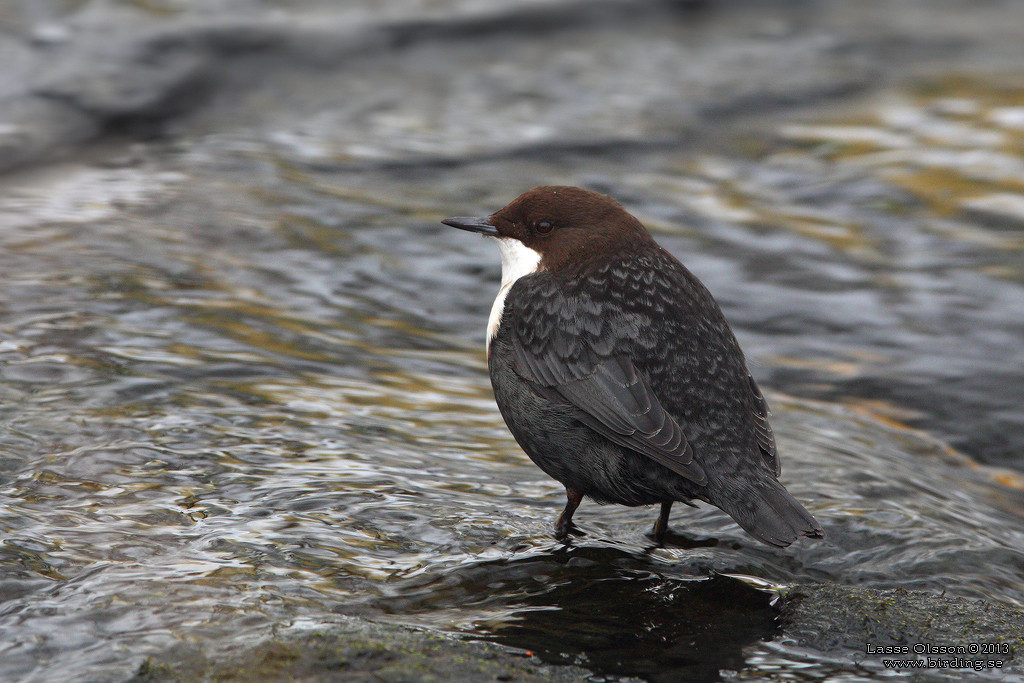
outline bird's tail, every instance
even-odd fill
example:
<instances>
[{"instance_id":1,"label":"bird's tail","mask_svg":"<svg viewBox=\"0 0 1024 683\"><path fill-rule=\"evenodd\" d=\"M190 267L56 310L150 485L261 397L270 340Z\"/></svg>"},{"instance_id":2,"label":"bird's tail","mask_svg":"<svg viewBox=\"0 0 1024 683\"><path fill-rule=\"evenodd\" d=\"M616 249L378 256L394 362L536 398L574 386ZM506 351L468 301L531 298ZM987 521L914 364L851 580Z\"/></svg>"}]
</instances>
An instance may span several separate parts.
<instances>
[{"instance_id":1,"label":"bird's tail","mask_svg":"<svg viewBox=\"0 0 1024 683\"><path fill-rule=\"evenodd\" d=\"M824 538L825 534L817 520L774 478L742 482L743 486L733 487L728 491L721 491L712 502L732 517L745 531L766 544L781 547L787 546L800 537Z\"/></svg>"}]
</instances>

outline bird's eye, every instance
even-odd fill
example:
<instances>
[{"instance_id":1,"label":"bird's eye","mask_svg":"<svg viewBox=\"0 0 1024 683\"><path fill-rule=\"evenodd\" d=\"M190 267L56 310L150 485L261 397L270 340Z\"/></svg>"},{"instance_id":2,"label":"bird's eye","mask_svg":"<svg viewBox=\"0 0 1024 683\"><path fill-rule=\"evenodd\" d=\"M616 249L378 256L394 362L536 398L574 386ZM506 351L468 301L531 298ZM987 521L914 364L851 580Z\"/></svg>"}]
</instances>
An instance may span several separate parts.
<instances>
[{"instance_id":1,"label":"bird's eye","mask_svg":"<svg viewBox=\"0 0 1024 683\"><path fill-rule=\"evenodd\" d=\"M540 221L536 226L536 231L542 234L547 234L552 231L554 226L551 222L545 221Z\"/></svg>"}]
</instances>

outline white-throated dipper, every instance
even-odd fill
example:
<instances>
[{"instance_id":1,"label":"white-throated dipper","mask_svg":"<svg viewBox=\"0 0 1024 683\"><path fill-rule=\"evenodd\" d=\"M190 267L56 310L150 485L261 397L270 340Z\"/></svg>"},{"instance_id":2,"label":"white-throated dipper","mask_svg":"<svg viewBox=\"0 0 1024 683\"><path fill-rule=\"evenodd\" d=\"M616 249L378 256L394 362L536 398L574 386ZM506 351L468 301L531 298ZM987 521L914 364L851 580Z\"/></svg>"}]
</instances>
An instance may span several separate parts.
<instances>
[{"instance_id":1,"label":"white-throated dipper","mask_svg":"<svg viewBox=\"0 0 1024 683\"><path fill-rule=\"evenodd\" d=\"M573 531L572 516L583 498L631 506L661 503L661 512L653 533L662 542L673 502L701 500L721 508L754 537L769 545L787 546L800 536L823 538L822 526L779 483L780 466L765 399L746 367L744 356L719 306L701 282L655 241L643 225L612 198L575 187L549 186L532 189L489 217L451 217L442 223L496 239L502 255L502 282L490 315L487 333L488 366L497 405L513 436L536 465L565 486L568 501L554 528L559 540Z\"/></svg>"}]
</instances>

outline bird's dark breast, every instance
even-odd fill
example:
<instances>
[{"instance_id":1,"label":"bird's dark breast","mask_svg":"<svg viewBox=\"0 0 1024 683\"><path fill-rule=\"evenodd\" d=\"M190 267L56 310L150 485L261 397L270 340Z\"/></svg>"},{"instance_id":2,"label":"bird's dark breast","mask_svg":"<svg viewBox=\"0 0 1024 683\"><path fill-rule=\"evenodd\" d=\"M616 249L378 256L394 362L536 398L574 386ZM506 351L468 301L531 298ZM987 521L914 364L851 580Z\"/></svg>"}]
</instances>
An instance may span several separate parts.
<instances>
[{"instance_id":1,"label":"bird's dark breast","mask_svg":"<svg viewBox=\"0 0 1024 683\"><path fill-rule=\"evenodd\" d=\"M544 272L520 278L509 291L499 329L491 343L489 365L496 401L513 435L534 462L551 477L600 501L632 505L704 497L703 488L635 451L616 445L582 423L579 409L542 390L516 373L516 345L533 354L555 353L566 381L587 375L599 361L625 355L644 376L664 408L681 426L696 459L712 478L749 466L762 467L752 422L746 417L751 411L750 385L743 355L717 304L699 281L666 252L656 247L639 254L631 254L579 272L557 275Z\"/></svg>"}]
</instances>

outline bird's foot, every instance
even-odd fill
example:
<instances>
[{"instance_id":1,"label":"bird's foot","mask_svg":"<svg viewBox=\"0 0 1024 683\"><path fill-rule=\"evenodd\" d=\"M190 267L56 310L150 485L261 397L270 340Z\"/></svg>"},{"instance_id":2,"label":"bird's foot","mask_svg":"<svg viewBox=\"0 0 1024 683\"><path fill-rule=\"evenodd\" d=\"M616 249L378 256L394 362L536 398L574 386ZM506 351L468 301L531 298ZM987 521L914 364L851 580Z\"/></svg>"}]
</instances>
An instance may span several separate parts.
<instances>
[{"instance_id":1,"label":"bird's foot","mask_svg":"<svg viewBox=\"0 0 1024 683\"><path fill-rule=\"evenodd\" d=\"M576 528L572 520L573 515L581 502L584 495L582 491L571 488L567 486L566 488L567 502L566 506L556 522L555 529L555 539L560 541L566 539L570 534L575 535L583 535L583 532Z\"/></svg>"},{"instance_id":2,"label":"bird's foot","mask_svg":"<svg viewBox=\"0 0 1024 683\"><path fill-rule=\"evenodd\" d=\"M574 524L570 520L568 523L564 523L560 522L556 524L554 537L556 540L563 541L567 539L571 536L585 536L586 534Z\"/></svg>"},{"instance_id":3,"label":"bird's foot","mask_svg":"<svg viewBox=\"0 0 1024 683\"><path fill-rule=\"evenodd\" d=\"M674 501L662 502L660 514L650 535L651 535L659 546L663 545L665 537L669 530L668 522L673 502Z\"/></svg>"},{"instance_id":4,"label":"bird's foot","mask_svg":"<svg viewBox=\"0 0 1024 683\"><path fill-rule=\"evenodd\" d=\"M654 541L658 547L663 546L667 536L673 535L667 526L661 527L657 525L650 531L645 535Z\"/></svg>"}]
</instances>

